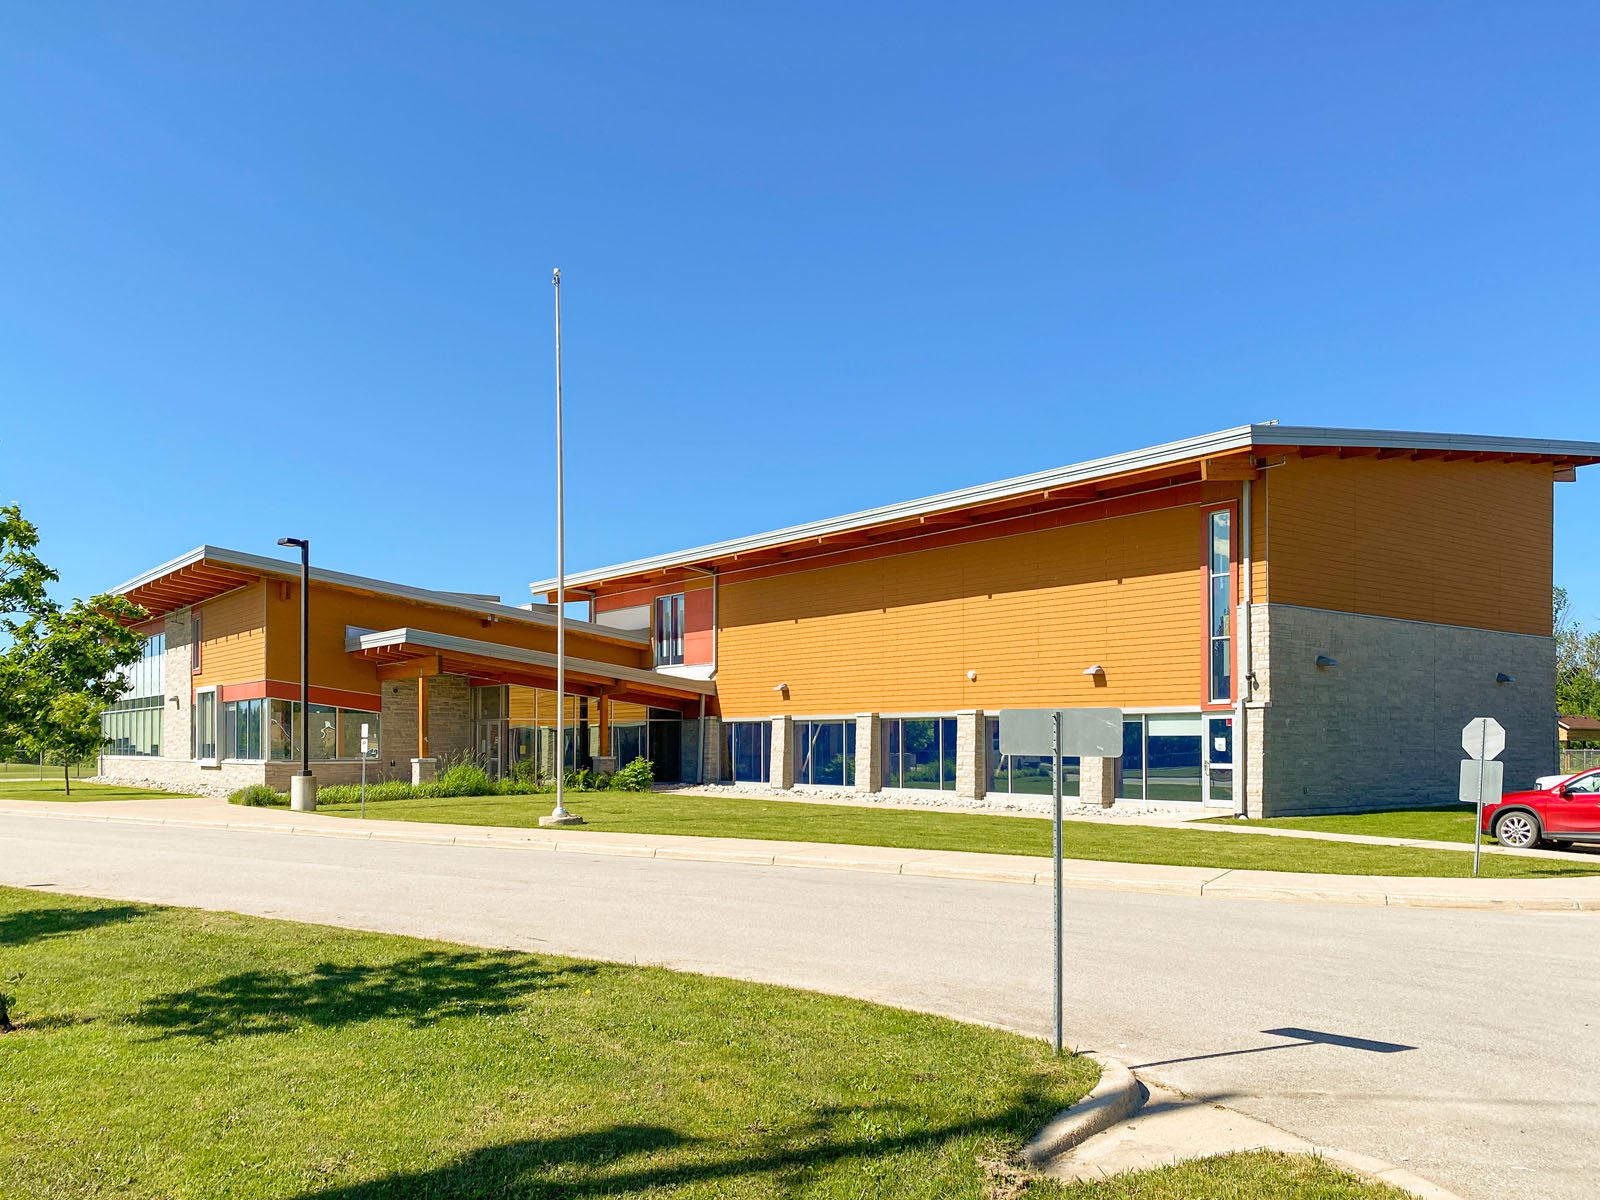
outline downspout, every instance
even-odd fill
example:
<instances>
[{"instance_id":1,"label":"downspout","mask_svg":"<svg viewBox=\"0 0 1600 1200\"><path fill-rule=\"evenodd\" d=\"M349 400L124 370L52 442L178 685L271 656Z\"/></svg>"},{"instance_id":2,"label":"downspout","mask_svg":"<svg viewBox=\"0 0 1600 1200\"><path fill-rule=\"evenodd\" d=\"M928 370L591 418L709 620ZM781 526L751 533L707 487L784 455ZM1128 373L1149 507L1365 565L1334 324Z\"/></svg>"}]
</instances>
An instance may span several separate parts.
<instances>
[{"instance_id":1,"label":"downspout","mask_svg":"<svg viewBox=\"0 0 1600 1200\"><path fill-rule=\"evenodd\" d=\"M1252 574L1252 482L1246 479L1242 484L1240 515L1240 594L1235 628L1236 652L1235 705L1233 743L1233 797L1236 817L1248 817L1248 783L1247 779L1249 740L1247 728L1247 707L1252 689L1251 634Z\"/></svg>"}]
</instances>

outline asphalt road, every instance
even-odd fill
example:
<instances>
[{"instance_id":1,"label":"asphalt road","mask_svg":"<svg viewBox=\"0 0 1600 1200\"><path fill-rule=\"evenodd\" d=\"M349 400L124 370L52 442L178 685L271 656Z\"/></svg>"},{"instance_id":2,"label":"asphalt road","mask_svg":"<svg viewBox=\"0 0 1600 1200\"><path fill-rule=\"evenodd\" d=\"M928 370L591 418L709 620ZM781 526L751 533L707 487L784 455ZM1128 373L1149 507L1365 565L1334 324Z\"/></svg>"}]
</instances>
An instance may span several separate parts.
<instances>
[{"instance_id":1,"label":"asphalt road","mask_svg":"<svg viewBox=\"0 0 1600 1200\"><path fill-rule=\"evenodd\" d=\"M1317 1142L1386 1158L1469 1197L1592 1198L1594 1150L1600 1135L1600 915L1514 914L1288 904L1068 890L1068 1041L1112 1054L1183 1093L1228 1105ZM1046 1034L1049 1028L1049 889L884 875L167 827L151 828L0 814L0 883L219 909L500 946L652 964L835 992Z\"/></svg>"}]
</instances>

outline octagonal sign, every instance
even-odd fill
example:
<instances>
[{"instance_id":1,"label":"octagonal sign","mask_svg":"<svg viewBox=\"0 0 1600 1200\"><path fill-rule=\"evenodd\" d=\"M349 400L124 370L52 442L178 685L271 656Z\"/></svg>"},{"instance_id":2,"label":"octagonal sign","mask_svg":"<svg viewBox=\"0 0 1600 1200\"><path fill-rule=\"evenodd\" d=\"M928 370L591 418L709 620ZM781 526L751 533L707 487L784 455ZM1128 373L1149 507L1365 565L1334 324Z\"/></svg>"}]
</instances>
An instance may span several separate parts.
<instances>
[{"instance_id":1,"label":"octagonal sign","mask_svg":"<svg viewBox=\"0 0 1600 1200\"><path fill-rule=\"evenodd\" d=\"M1506 743L1505 729L1494 717L1478 717L1468 722L1462 732L1461 745L1471 759L1495 759L1503 750Z\"/></svg>"}]
</instances>

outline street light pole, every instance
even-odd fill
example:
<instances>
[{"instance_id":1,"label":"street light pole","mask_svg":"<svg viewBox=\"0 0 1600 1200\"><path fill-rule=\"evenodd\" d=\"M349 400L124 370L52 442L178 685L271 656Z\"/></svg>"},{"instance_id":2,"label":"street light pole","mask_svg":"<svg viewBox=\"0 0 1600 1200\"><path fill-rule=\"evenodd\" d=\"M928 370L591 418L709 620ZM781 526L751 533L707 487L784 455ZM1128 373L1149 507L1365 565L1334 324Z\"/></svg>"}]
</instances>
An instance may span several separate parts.
<instances>
[{"instance_id":1,"label":"street light pole","mask_svg":"<svg viewBox=\"0 0 1600 1200\"><path fill-rule=\"evenodd\" d=\"M291 779L291 808L298 811L314 811L316 807L316 786L309 765L309 665L308 642L309 608L309 539L285 537L278 539L279 546L299 548L301 557L300 603L300 717L301 771ZM294 724L291 720L291 737Z\"/></svg>"},{"instance_id":2,"label":"street light pole","mask_svg":"<svg viewBox=\"0 0 1600 1200\"><path fill-rule=\"evenodd\" d=\"M565 651L564 605L565 599L564 525L564 473L563 408L561 363L561 316L560 271L558 267L553 273L555 333L556 505L557 597L555 606L556 624L556 672L557 694L556 717L556 798L553 813L540 819L541 826L556 826L582 823L583 818L567 811L564 804L565 748Z\"/></svg>"}]
</instances>

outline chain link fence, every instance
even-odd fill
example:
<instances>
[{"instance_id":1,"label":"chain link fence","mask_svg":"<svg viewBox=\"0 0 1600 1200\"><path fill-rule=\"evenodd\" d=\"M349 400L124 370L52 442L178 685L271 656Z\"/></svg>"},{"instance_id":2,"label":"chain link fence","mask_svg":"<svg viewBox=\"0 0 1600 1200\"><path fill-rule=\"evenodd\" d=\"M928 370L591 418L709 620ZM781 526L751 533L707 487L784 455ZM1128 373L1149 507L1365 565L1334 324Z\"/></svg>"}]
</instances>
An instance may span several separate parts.
<instances>
[{"instance_id":1,"label":"chain link fence","mask_svg":"<svg viewBox=\"0 0 1600 1200\"><path fill-rule=\"evenodd\" d=\"M61 780L66 775L73 779L80 779L96 775L98 768L98 758L91 758L64 766L58 763L47 762L41 757L32 759L16 757L0 761L0 779Z\"/></svg>"},{"instance_id":2,"label":"chain link fence","mask_svg":"<svg viewBox=\"0 0 1600 1200\"><path fill-rule=\"evenodd\" d=\"M1593 768L1600 767L1600 748L1565 749L1561 753L1561 772L1572 773Z\"/></svg>"}]
</instances>

